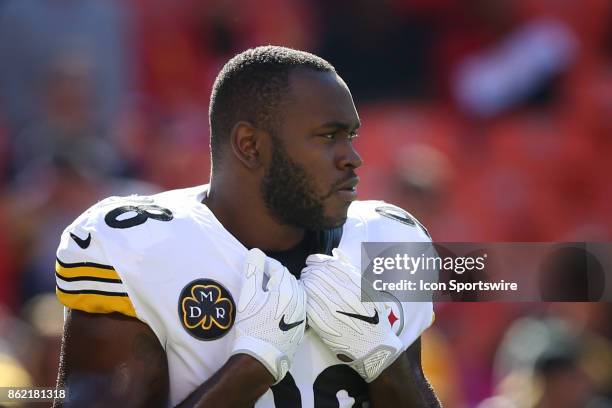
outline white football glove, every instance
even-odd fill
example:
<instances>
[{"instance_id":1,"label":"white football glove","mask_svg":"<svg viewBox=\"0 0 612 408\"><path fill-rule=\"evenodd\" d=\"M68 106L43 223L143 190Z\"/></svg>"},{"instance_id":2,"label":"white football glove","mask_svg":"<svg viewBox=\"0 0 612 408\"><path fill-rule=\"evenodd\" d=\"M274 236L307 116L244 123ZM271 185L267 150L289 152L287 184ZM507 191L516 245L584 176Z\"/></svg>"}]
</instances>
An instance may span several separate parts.
<instances>
[{"instance_id":1,"label":"white football glove","mask_svg":"<svg viewBox=\"0 0 612 408\"><path fill-rule=\"evenodd\" d=\"M319 254L309 256L306 261L307 266L302 270L300 281L306 291L308 323L337 357L358 372L366 382L371 382L403 352L405 348L403 344L393 331L387 317L383 302L361 302L361 276L358 269L351 265L348 259L339 249L333 249L333 257Z\"/></svg>"},{"instance_id":2,"label":"white football glove","mask_svg":"<svg viewBox=\"0 0 612 408\"><path fill-rule=\"evenodd\" d=\"M280 262L266 256L261 250L256 248L249 251L244 266L245 281L239 296L235 326L236 334L232 354L244 353L252 356L262 363L272 374L276 383L282 380L289 369L295 352L304 335L306 314L306 299L304 291L295 278Z\"/></svg>"}]
</instances>

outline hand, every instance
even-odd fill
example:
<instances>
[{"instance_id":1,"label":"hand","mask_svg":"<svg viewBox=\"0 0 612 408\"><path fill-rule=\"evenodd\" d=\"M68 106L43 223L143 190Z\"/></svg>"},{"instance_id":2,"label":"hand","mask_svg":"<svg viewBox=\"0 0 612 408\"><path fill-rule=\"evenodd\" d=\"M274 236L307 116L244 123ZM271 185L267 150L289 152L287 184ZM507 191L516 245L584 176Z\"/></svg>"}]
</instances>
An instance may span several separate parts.
<instances>
[{"instance_id":1,"label":"hand","mask_svg":"<svg viewBox=\"0 0 612 408\"><path fill-rule=\"evenodd\" d=\"M235 326L236 336L232 354L244 353L250 355L258 360L270 371L276 383L283 379L290 366L295 352L304 335L306 314L306 294L293 275L279 262L266 256L261 250L255 248L248 252L244 267L245 280L239 296Z\"/></svg>"},{"instance_id":2,"label":"hand","mask_svg":"<svg viewBox=\"0 0 612 408\"><path fill-rule=\"evenodd\" d=\"M309 256L306 261L307 266L302 270L300 281L307 295L307 312L309 324L339 359L354 369L368 382L372 381L399 356L404 349L403 344L393 331L384 311L384 305L379 302L361 302L360 273L338 249L333 249L333 257L318 254Z\"/></svg>"}]
</instances>

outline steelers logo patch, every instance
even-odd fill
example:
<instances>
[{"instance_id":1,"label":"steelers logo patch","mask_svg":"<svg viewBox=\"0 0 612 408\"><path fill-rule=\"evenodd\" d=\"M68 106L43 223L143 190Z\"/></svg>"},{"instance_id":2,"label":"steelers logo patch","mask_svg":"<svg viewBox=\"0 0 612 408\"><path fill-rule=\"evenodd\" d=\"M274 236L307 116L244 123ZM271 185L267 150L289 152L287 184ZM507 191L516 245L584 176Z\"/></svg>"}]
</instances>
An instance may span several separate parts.
<instances>
[{"instance_id":1,"label":"steelers logo patch","mask_svg":"<svg viewBox=\"0 0 612 408\"><path fill-rule=\"evenodd\" d=\"M382 298L384 302L385 314L389 322L394 333L399 336L403 329L405 324L404 311L401 302L394 295L389 292L382 291L378 293Z\"/></svg>"},{"instance_id":2,"label":"steelers logo patch","mask_svg":"<svg viewBox=\"0 0 612 408\"><path fill-rule=\"evenodd\" d=\"M195 338L206 341L215 340L224 336L231 328L235 321L236 309L234 301L229 291L222 284L210 279L200 279L193 281L183 288L179 298L178 311L182 326Z\"/></svg>"}]
</instances>

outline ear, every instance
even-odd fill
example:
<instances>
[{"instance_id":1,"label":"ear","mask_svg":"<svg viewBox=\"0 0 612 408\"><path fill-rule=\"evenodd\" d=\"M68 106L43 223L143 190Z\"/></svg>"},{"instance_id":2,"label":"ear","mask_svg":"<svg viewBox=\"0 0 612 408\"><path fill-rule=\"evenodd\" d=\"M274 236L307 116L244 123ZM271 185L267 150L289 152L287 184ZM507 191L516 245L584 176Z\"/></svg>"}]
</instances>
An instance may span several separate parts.
<instances>
[{"instance_id":1,"label":"ear","mask_svg":"<svg viewBox=\"0 0 612 408\"><path fill-rule=\"evenodd\" d=\"M254 169L261 165L260 158L261 141L259 140L260 134L255 127L250 122L242 121L238 121L231 130L230 141L231 147L234 154L247 168Z\"/></svg>"}]
</instances>

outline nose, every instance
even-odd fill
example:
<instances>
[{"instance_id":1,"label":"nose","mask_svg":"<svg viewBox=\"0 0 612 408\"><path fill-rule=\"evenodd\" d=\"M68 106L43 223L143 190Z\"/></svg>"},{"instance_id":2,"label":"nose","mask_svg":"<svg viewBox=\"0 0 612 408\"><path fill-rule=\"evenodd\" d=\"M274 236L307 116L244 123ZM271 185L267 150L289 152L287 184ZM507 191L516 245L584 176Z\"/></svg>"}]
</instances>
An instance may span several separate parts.
<instances>
[{"instance_id":1,"label":"nose","mask_svg":"<svg viewBox=\"0 0 612 408\"><path fill-rule=\"evenodd\" d=\"M338 169L345 171L347 169L355 169L361 166L363 162L361 157L357 151L351 141L347 141L344 143L342 143L342 149L340 150L337 162Z\"/></svg>"}]
</instances>

